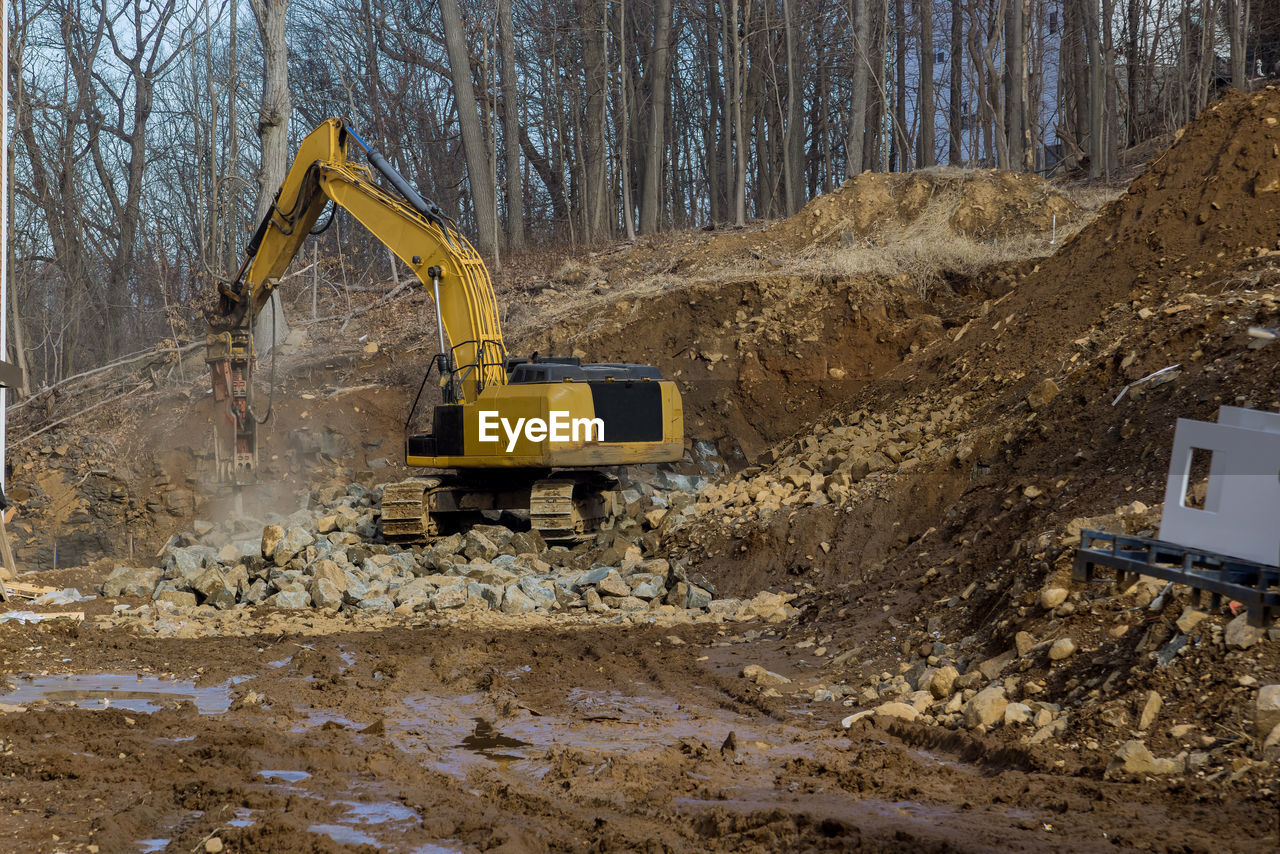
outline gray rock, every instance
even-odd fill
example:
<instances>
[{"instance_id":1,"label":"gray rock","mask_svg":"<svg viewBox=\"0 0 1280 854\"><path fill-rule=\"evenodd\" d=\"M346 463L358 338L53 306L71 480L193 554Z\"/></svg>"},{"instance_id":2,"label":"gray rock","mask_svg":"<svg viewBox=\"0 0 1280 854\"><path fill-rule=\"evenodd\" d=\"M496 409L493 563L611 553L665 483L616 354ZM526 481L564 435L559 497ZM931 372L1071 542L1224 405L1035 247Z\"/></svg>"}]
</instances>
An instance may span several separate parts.
<instances>
[{"instance_id":1,"label":"gray rock","mask_svg":"<svg viewBox=\"0 0 1280 854\"><path fill-rule=\"evenodd\" d=\"M269 560L273 558L275 550L278 545L284 538L284 529L278 525L268 525L262 530L261 549L261 553L262 557Z\"/></svg>"},{"instance_id":2,"label":"gray rock","mask_svg":"<svg viewBox=\"0 0 1280 854\"><path fill-rule=\"evenodd\" d=\"M308 608L311 603L311 596L304 590L289 590L275 593L267 598L265 604L275 607L286 609L299 609Z\"/></svg>"},{"instance_id":3,"label":"gray rock","mask_svg":"<svg viewBox=\"0 0 1280 854\"><path fill-rule=\"evenodd\" d=\"M338 610L344 602L344 592L328 578L314 578L309 588L309 592L312 605L317 608L329 610Z\"/></svg>"},{"instance_id":4,"label":"gray rock","mask_svg":"<svg viewBox=\"0 0 1280 854\"><path fill-rule=\"evenodd\" d=\"M392 599L384 595L365 598L357 606L359 610L374 613L389 613L393 612L395 608L395 604Z\"/></svg>"},{"instance_id":5,"label":"gray rock","mask_svg":"<svg viewBox=\"0 0 1280 854\"><path fill-rule=\"evenodd\" d=\"M194 593L172 589L158 589L153 596L153 600L157 602L165 602L182 607L195 607L197 603L196 595Z\"/></svg>"},{"instance_id":6,"label":"gray rock","mask_svg":"<svg viewBox=\"0 0 1280 854\"><path fill-rule=\"evenodd\" d=\"M616 570L612 570L596 584L596 590L603 597L607 596L614 597L626 597L631 595L631 588Z\"/></svg>"},{"instance_id":7,"label":"gray rock","mask_svg":"<svg viewBox=\"0 0 1280 854\"><path fill-rule=\"evenodd\" d=\"M478 558L485 561L492 561L500 552L499 547L487 536L473 529L467 532L464 537L463 554L470 559Z\"/></svg>"},{"instance_id":8,"label":"gray rock","mask_svg":"<svg viewBox=\"0 0 1280 854\"><path fill-rule=\"evenodd\" d=\"M513 554L530 554L539 555L547 550L547 545L540 532L533 530L514 533L506 545L507 549Z\"/></svg>"},{"instance_id":9,"label":"gray rock","mask_svg":"<svg viewBox=\"0 0 1280 854\"><path fill-rule=\"evenodd\" d=\"M1265 738L1276 726L1280 726L1280 684L1268 684L1258 689L1254 713L1255 731L1259 739Z\"/></svg>"},{"instance_id":10,"label":"gray rock","mask_svg":"<svg viewBox=\"0 0 1280 854\"><path fill-rule=\"evenodd\" d=\"M258 605L263 604L268 596L270 589L267 582L263 579L259 578L251 583L241 595L241 600L245 603L251 605Z\"/></svg>"},{"instance_id":11,"label":"gray rock","mask_svg":"<svg viewBox=\"0 0 1280 854\"><path fill-rule=\"evenodd\" d=\"M1242 613L1228 622L1224 634L1225 643L1229 648L1240 649L1247 649L1258 643L1266 635L1266 630L1250 626L1247 621L1247 614Z\"/></svg>"},{"instance_id":12,"label":"gray rock","mask_svg":"<svg viewBox=\"0 0 1280 854\"><path fill-rule=\"evenodd\" d=\"M704 610L709 607L712 600L712 593L695 585L688 585L688 593L684 605L685 608L691 610Z\"/></svg>"},{"instance_id":13,"label":"gray rock","mask_svg":"<svg viewBox=\"0 0 1280 854\"><path fill-rule=\"evenodd\" d=\"M229 565L233 565L239 562L244 556L242 549L239 545L228 543L221 548L217 554L217 561L222 564Z\"/></svg>"},{"instance_id":14,"label":"gray rock","mask_svg":"<svg viewBox=\"0 0 1280 854\"><path fill-rule=\"evenodd\" d=\"M631 586L631 595L647 600L662 597L666 593L663 578L647 574L635 574L626 579Z\"/></svg>"},{"instance_id":15,"label":"gray rock","mask_svg":"<svg viewBox=\"0 0 1280 854\"><path fill-rule=\"evenodd\" d=\"M506 587L501 606L503 612L509 614L521 614L533 611L536 607L534 601L522 591L519 585L513 584Z\"/></svg>"},{"instance_id":16,"label":"gray rock","mask_svg":"<svg viewBox=\"0 0 1280 854\"><path fill-rule=\"evenodd\" d=\"M495 565L483 564L468 569L466 573L467 577L485 584L497 587L503 587L518 580L518 575L511 571Z\"/></svg>"},{"instance_id":17,"label":"gray rock","mask_svg":"<svg viewBox=\"0 0 1280 854\"><path fill-rule=\"evenodd\" d=\"M616 572L613 567L598 567L580 574L574 582L574 586L580 589L596 585L608 577L610 573Z\"/></svg>"},{"instance_id":18,"label":"gray rock","mask_svg":"<svg viewBox=\"0 0 1280 854\"><path fill-rule=\"evenodd\" d=\"M119 567L112 572L100 587L100 592L107 597L125 596L151 596L161 576L161 571L157 568L141 568Z\"/></svg>"},{"instance_id":19,"label":"gray rock","mask_svg":"<svg viewBox=\"0 0 1280 854\"><path fill-rule=\"evenodd\" d=\"M648 603L641 599L630 595L625 596L607 596L601 597L603 603L610 608L626 612L635 612L648 610Z\"/></svg>"},{"instance_id":20,"label":"gray rock","mask_svg":"<svg viewBox=\"0 0 1280 854\"><path fill-rule=\"evenodd\" d=\"M297 526L291 526L284 532L284 536L275 547L272 557L277 566L283 566L287 564L306 547L314 543L314 537L306 530Z\"/></svg>"},{"instance_id":21,"label":"gray rock","mask_svg":"<svg viewBox=\"0 0 1280 854\"><path fill-rule=\"evenodd\" d=\"M426 605L437 590L436 586L426 579L420 577L406 583L397 590L394 598L397 606L407 605L416 609Z\"/></svg>"},{"instance_id":22,"label":"gray rock","mask_svg":"<svg viewBox=\"0 0 1280 854\"><path fill-rule=\"evenodd\" d=\"M553 588L549 583L527 576L519 581L519 586L523 593L531 599L537 608L543 609L551 607L557 600Z\"/></svg>"},{"instance_id":23,"label":"gray rock","mask_svg":"<svg viewBox=\"0 0 1280 854\"><path fill-rule=\"evenodd\" d=\"M207 569L192 583L192 587L203 597L203 603L222 610L232 609L237 604L237 591L234 585L229 582L222 570L212 567Z\"/></svg>"},{"instance_id":24,"label":"gray rock","mask_svg":"<svg viewBox=\"0 0 1280 854\"><path fill-rule=\"evenodd\" d=\"M468 596L467 587L460 585L440 588L432 598L431 603L433 608L438 611L448 610L461 607L466 604Z\"/></svg>"},{"instance_id":25,"label":"gray rock","mask_svg":"<svg viewBox=\"0 0 1280 854\"><path fill-rule=\"evenodd\" d=\"M204 549L197 546L193 547L174 549L171 553L169 561L169 570L166 574L171 578L181 578L189 583L203 572L205 564L205 559Z\"/></svg>"},{"instance_id":26,"label":"gray rock","mask_svg":"<svg viewBox=\"0 0 1280 854\"><path fill-rule=\"evenodd\" d=\"M503 588L480 582L471 581L467 585L467 598L478 597L491 609L500 609L503 597Z\"/></svg>"},{"instance_id":27,"label":"gray rock","mask_svg":"<svg viewBox=\"0 0 1280 854\"><path fill-rule=\"evenodd\" d=\"M971 728L981 725L989 726L1003 719L1006 708L1008 704L1003 687L998 685L986 688L976 694L964 707L965 725Z\"/></svg>"}]
</instances>

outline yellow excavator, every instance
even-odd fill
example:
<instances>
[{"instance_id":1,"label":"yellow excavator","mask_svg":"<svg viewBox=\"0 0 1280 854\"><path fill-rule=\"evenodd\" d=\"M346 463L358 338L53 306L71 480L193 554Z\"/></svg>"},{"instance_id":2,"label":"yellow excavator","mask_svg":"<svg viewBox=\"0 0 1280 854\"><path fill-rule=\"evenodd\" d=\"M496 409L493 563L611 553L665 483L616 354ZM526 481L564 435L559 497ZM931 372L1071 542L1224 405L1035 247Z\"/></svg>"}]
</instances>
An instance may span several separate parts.
<instances>
[{"instance_id":1,"label":"yellow excavator","mask_svg":"<svg viewBox=\"0 0 1280 854\"><path fill-rule=\"evenodd\" d=\"M608 467L680 460L684 449L682 402L677 388L652 366L619 363L583 364L576 358L536 356L526 359L510 356L503 340L494 290L483 260L439 207L421 195L343 119L329 119L305 137L268 213L253 234L235 280L218 284L218 305L210 314L206 357L219 410L214 446L219 480L237 487L257 480L257 428L271 416L254 408L254 323L290 263L330 202L348 212L404 262L433 294L440 351L431 361L405 421L406 464L436 471L383 487L381 533L388 542L420 542L461 529L489 511L528 511L531 526L550 541L573 542L608 526L620 507L617 481ZM419 405L433 373L440 400L432 406L429 432L414 431ZM352 142L364 152L365 165L347 157ZM390 191L375 181L374 170L392 187Z\"/></svg>"}]
</instances>

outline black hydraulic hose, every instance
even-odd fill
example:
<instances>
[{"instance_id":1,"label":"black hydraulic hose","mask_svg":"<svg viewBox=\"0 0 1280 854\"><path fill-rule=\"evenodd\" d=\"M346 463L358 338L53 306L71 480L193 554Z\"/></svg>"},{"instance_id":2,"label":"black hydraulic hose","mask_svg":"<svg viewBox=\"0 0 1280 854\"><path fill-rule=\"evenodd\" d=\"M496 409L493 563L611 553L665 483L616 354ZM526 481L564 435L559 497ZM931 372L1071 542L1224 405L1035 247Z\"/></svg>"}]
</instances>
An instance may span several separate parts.
<instances>
[{"instance_id":1,"label":"black hydraulic hose","mask_svg":"<svg viewBox=\"0 0 1280 854\"><path fill-rule=\"evenodd\" d=\"M449 239L447 220L440 208L433 201L426 199L408 183L408 182L383 156L362 139L356 131L347 125L346 130L365 152L370 162L410 204L414 209L443 230L447 239Z\"/></svg>"}]
</instances>

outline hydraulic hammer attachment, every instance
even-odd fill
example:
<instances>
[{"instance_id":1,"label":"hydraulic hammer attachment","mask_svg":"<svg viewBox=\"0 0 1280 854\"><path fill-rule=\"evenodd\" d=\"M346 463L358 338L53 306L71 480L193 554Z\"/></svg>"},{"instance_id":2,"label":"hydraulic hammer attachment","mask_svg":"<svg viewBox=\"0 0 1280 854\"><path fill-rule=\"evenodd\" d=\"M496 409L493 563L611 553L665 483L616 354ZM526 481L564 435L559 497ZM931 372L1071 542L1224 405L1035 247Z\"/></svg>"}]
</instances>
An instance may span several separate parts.
<instances>
[{"instance_id":1,"label":"hydraulic hammer attachment","mask_svg":"<svg viewBox=\"0 0 1280 854\"><path fill-rule=\"evenodd\" d=\"M230 330L209 333L206 338L206 362L210 366L215 403L219 410L214 425L214 439L216 474L219 481L236 485L255 482L257 466L257 421L251 409L251 382L254 357L251 328L247 322Z\"/></svg>"}]
</instances>

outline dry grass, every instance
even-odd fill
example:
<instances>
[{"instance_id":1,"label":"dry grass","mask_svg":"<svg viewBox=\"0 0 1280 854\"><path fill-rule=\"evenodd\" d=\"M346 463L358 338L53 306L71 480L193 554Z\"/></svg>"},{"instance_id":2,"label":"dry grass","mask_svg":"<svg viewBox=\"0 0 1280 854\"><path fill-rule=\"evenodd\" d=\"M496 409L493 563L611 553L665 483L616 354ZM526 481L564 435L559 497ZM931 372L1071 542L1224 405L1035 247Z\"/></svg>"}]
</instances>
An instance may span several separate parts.
<instances>
[{"instance_id":1,"label":"dry grass","mask_svg":"<svg viewBox=\"0 0 1280 854\"><path fill-rule=\"evenodd\" d=\"M1059 222L1056 231L1020 234L988 240L973 238L957 232L950 225L950 218L962 199L957 191L938 193L915 220L903 226L888 228L834 251L815 246L802 251L792 259L797 269L807 272L843 276L909 276L920 298L927 299L950 275L973 276L994 265L1048 256L1092 218L1092 212L1069 222Z\"/></svg>"},{"instance_id":2,"label":"dry grass","mask_svg":"<svg viewBox=\"0 0 1280 854\"><path fill-rule=\"evenodd\" d=\"M1090 218L1100 212L1103 207L1120 197L1126 190L1128 186L1127 182L1111 182L1091 181L1058 185L1058 189L1073 202L1089 214Z\"/></svg>"}]
</instances>

